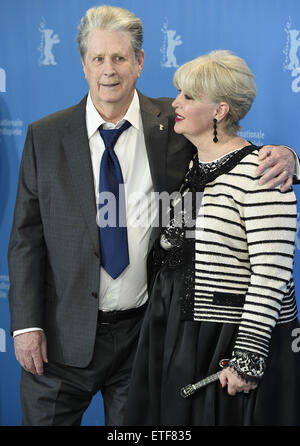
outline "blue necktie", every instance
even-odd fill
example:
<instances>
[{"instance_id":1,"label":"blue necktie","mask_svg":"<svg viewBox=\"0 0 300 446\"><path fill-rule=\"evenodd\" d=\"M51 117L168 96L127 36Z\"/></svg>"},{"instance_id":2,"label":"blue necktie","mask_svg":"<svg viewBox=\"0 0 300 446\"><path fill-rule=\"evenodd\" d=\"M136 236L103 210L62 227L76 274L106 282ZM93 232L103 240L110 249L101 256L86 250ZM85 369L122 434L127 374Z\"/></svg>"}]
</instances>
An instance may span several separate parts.
<instances>
[{"instance_id":1,"label":"blue necktie","mask_svg":"<svg viewBox=\"0 0 300 446\"><path fill-rule=\"evenodd\" d=\"M103 267L112 278L116 279L129 264L128 242L127 238L126 215L126 210L124 190L124 185L120 190L119 186L124 184L121 168L117 157L113 149L117 140L121 133L132 125L126 120L123 125L118 129L105 130L100 127L99 130L105 145L105 150L101 160L100 171L99 192L110 192L115 196L116 216L115 226L110 226L100 227L100 244L101 262ZM104 205L102 204L99 209Z\"/></svg>"}]
</instances>

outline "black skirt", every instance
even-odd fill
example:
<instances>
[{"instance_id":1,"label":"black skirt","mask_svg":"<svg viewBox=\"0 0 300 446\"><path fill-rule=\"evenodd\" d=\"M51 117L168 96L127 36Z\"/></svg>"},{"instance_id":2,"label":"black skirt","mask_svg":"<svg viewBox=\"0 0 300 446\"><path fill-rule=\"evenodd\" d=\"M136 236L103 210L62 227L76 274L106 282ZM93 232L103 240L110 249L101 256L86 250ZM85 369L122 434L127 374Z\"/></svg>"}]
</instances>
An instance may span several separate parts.
<instances>
[{"instance_id":1,"label":"black skirt","mask_svg":"<svg viewBox=\"0 0 300 446\"><path fill-rule=\"evenodd\" d=\"M184 399L180 394L181 388L188 384L194 383L220 370L219 360L230 358L238 328L238 324L206 322L186 321L181 320L180 302L183 279L183 272L179 269L173 270L164 265L156 276L142 328L133 371L124 425L129 426L300 426L300 354L292 350L292 330L300 327L297 319L289 323L277 325L274 329L265 374L258 387L248 394L239 393L235 396L228 395L227 387L221 390L219 380L199 389L193 396Z\"/></svg>"}]
</instances>

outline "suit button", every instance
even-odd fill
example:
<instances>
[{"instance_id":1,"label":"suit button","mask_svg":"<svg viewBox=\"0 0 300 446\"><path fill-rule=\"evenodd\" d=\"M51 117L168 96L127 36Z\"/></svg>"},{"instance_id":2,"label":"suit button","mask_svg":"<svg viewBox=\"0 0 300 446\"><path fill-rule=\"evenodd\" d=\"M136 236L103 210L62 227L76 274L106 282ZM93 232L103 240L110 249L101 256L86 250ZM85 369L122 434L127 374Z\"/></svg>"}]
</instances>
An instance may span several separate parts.
<instances>
[{"instance_id":1,"label":"suit button","mask_svg":"<svg viewBox=\"0 0 300 446\"><path fill-rule=\"evenodd\" d=\"M92 297L97 298L98 298L98 293L97 292L93 292L91 293Z\"/></svg>"},{"instance_id":2,"label":"suit button","mask_svg":"<svg viewBox=\"0 0 300 446\"><path fill-rule=\"evenodd\" d=\"M98 252L94 252L94 254L98 259L100 257Z\"/></svg>"}]
</instances>

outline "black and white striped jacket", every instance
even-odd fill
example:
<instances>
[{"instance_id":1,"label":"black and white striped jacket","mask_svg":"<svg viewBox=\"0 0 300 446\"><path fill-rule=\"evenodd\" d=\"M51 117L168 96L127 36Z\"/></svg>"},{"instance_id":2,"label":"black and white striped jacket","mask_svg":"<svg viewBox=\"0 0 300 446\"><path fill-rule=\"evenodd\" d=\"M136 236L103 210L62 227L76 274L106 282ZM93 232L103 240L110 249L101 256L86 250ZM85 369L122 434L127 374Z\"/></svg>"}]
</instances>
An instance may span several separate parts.
<instances>
[{"instance_id":1,"label":"black and white striped jacket","mask_svg":"<svg viewBox=\"0 0 300 446\"><path fill-rule=\"evenodd\" d=\"M292 190L282 193L279 187L270 190L266 185L260 186L255 172L258 165L258 149L254 147L230 170L222 173L206 185L203 191L202 205L196 219L195 248L195 268L192 318L196 321L209 321L239 324L238 334L235 343L235 350L251 352L262 357L267 357L272 330L275 325L291 321L297 317L297 308L294 291L293 274L294 245L297 215L296 198Z\"/></svg>"}]
</instances>

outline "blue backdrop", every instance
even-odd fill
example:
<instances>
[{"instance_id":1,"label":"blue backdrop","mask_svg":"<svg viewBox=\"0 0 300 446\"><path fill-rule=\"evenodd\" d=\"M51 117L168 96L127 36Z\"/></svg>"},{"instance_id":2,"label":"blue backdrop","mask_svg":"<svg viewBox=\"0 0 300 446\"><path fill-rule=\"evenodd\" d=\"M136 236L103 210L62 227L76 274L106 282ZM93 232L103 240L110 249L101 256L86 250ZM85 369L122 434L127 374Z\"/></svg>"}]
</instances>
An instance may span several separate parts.
<instances>
[{"instance_id":1,"label":"blue backdrop","mask_svg":"<svg viewBox=\"0 0 300 446\"><path fill-rule=\"evenodd\" d=\"M299 131L300 75L300 0L111 0L108 4L127 8L141 18L144 24L145 68L137 86L145 94L151 96L173 96L177 93L172 84L172 79L177 66L199 55L215 49L229 49L245 59L256 76L258 96L251 111L242 123L242 136L258 144L288 144L300 154ZM14 357L13 344L9 331L7 248L13 213L19 166L28 124L50 113L77 103L85 94L88 88L84 78L76 41L77 27L86 10L98 4L97 0L0 0L0 266L0 425L19 425L21 420L19 397L20 368ZM103 425L103 413L101 397L97 395L82 420L84 425ZM300 285L297 281L299 273L300 239L298 230L296 244L295 276L298 304L300 304ZM300 185L295 188L299 197Z\"/></svg>"}]
</instances>

